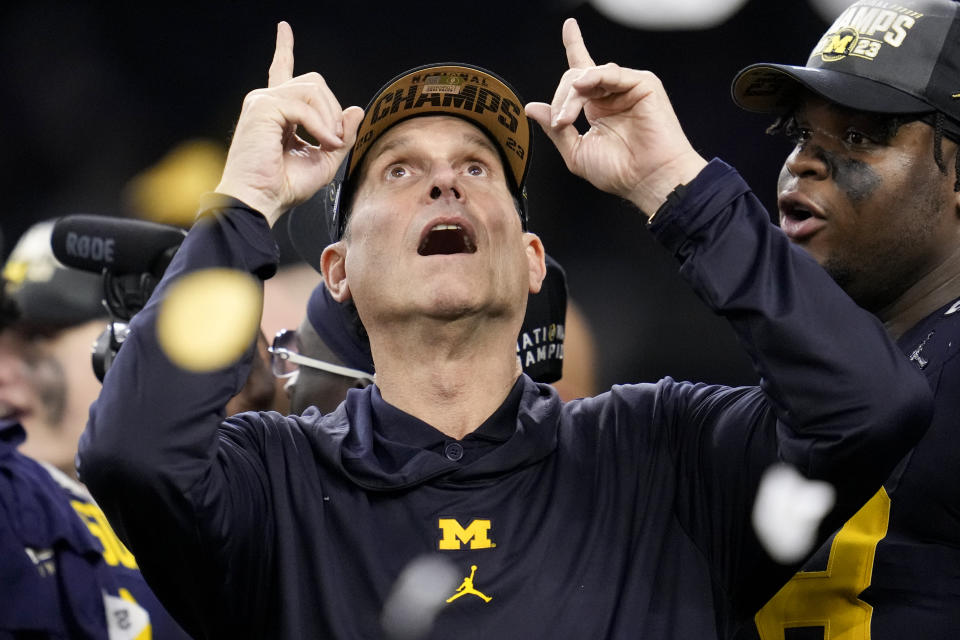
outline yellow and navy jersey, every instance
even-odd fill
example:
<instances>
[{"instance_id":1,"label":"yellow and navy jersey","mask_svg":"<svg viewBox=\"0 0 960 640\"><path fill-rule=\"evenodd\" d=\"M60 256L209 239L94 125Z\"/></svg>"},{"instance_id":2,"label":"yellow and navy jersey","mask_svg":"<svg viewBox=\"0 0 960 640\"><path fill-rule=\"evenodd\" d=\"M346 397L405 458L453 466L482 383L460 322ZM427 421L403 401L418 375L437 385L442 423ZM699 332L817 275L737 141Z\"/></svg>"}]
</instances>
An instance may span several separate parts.
<instances>
[{"instance_id":1,"label":"yellow and navy jersey","mask_svg":"<svg viewBox=\"0 0 960 640\"><path fill-rule=\"evenodd\" d=\"M933 423L917 446L904 458L881 489L815 553L802 569L755 617L755 622L737 636L742 640L800 640L813 637L825 640L893 640L912 637L934 640L952 640L960 634L960 465L960 358L960 301L952 302L935 312L907 332L898 342L911 364L924 373L935 396Z\"/></svg>"},{"instance_id":2,"label":"yellow and navy jersey","mask_svg":"<svg viewBox=\"0 0 960 640\"><path fill-rule=\"evenodd\" d=\"M40 463L19 453L16 448L24 440L24 431L18 423L6 422L0 426L0 580L4 595L0 600L0 639L14 638L102 640L178 640L189 638L164 610L146 584L131 553L117 538L102 512L83 487L52 466Z\"/></svg>"},{"instance_id":3,"label":"yellow and navy jersey","mask_svg":"<svg viewBox=\"0 0 960 640\"><path fill-rule=\"evenodd\" d=\"M376 385L349 392L344 403L327 416L310 409L302 417L250 412L223 419L223 406L246 381L252 349L243 363L210 372L180 372L156 343L156 324L164 292L184 274L211 267L229 267L267 278L276 266L276 249L264 218L237 200L222 200L198 219L144 310L132 320L130 333L108 374L80 446L80 473L166 606L199 638L385 638L381 619L392 620L394 596L419 558L438 558L452 568L452 580L411 618L436 617L425 638L467 640L493 638L707 638L725 635L745 621L797 570L769 559L753 533L749 515L761 476L772 463L784 461L838 488L837 506L823 525L821 541L872 495L929 424L930 392L924 379L891 343L877 319L853 304L812 259L787 241L735 171L715 160L655 218L650 230L681 262L681 272L710 307L730 320L764 380L761 386L736 388L676 381L617 386L597 397L562 403L550 387L520 376L498 410L470 435L457 441L385 401Z\"/></svg>"}]
</instances>

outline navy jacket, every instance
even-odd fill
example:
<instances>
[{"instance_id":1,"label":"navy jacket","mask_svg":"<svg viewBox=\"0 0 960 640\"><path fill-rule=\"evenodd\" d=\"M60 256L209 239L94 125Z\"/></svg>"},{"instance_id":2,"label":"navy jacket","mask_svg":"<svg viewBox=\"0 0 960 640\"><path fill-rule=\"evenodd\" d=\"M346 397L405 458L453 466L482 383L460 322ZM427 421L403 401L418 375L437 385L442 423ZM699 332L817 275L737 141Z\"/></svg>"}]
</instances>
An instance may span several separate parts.
<instances>
[{"instance_id":1,"label":"navy jacket","mask_svg":"<svg viewBox=\"0 0 960 640\"><path fill-rule=\"evenodd\" d=\"M930 393L925 381L890 343L877 319L856 307L806 254L790 245L734 170L715 160L689 186L681 200L656 216L650 229L681 262L681 272L710 307L729 319L763 378L760 388L733 388L673 381L619 386L597 397L562 404L552 389L521 375L505 403L474 433L458 443L384 402L375 386L354 390L334 413L284 417L274 413L246 413L223 420L223 406L245 381L247 364L207 374L181 373L159 351L153 332L160 296L184 272L224 265L265 277L275 268L275 250L263 218L233 200L209 212L192 230L150 303L131 323L131 333L106 379L80 447L81 473L166 605L199 637L383 638L378 616L399 574L415 557L437 553L454 563L462 582L439 611L431 638L706 638L728 634L745 621L798 568L778 566L761 550L749 522L759 476L773 461L789 461L808 476L833 482L839 490L838 505L821 528L822 540L872 495L930 422Z\"/></svg>"}]
</instances>

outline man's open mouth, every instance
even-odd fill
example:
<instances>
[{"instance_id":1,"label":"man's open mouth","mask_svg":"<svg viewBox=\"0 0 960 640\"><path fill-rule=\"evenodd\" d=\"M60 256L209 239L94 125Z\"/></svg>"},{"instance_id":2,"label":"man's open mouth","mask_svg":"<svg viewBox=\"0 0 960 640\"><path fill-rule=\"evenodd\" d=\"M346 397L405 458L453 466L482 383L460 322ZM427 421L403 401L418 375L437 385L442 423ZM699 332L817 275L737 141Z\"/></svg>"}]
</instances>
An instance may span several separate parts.
<instances>
[{"instance_id":1,"label":"man's open mouth","mask_svg":"<svg viewBox=\"0 0 960 640\"><path fill-rule=\"evenodd\" d=\"M825 228L827 222L819 208L807 198L796 196L780 197L778 204L780 216L780 227L789 238L796 242L803 242L809 239L815 234Z\"/></svg>"},{"instance_id":2,"label":"man's open mouth","mask_svg":"<svg viewBox=\"0 0 960 640\"><path fill-rule=\"evenodd\" d=\"M782 212L785 217L793 221L803 221L814 215L810 210L803 207L792 204L782 208Z\"/></svg>"},{"instance_id":3,"label":"man's open mouth","mask_svg":"<svg viewBox=\"0 0 960 640\"><path fill-rule=\"evenodd\" d=\"M442 223L434 225L423 238L417 251L421 256L440 255L448 255L462 253L475 253L477 249L475 241L467 230L459 224Z\"/></svg>"}]
</instances>

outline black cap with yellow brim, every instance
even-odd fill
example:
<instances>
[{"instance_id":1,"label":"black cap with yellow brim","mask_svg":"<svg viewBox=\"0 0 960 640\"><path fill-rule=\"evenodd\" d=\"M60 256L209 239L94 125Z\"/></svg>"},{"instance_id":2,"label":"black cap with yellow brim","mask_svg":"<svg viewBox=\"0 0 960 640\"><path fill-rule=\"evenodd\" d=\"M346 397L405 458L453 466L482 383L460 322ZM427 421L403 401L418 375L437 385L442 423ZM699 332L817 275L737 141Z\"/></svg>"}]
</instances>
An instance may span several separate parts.
<instances>
[{"instance_id":1,"label":"black cap with yellow brim","mask_svg":"<svg viewBox=\"0 0 960 640\"><path fill-rule=\"evenodd\" d=\"M508 83L493 72L466 63L434 63L408 70L391 80L378 91L366 107L364 118L359 127L356 141L331 184L320 194L326 214L326 229L329 241L339 241L346 225L346 210L352 181L356 176L365 155L378 138L391 127L409 118L430 115L448 115L462 118L477 126L494 142L503 160L509 186L515 197L524 230L527 226L525 181L529 165L532 139L531 123L524 111L524 103ZM288 224L292 243L299 253L319 271L319 254L324 246L312 243L318 236L316 215L305 209L291 212Z\"/></svg>"}]
</instances>

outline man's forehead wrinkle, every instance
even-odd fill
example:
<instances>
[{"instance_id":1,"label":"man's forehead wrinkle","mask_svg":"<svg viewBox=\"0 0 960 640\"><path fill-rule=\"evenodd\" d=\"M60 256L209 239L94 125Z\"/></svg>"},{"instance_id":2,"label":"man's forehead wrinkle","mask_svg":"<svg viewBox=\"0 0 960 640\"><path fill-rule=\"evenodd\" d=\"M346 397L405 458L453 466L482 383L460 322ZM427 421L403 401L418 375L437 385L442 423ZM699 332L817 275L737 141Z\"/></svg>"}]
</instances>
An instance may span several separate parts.
<instances>
[{"instance_id":1,"label":"man's forehead wrinkle","mask_svg":"<svg viewBox=\"0 0 960 640\"><path fill-rule=\"evenodd\" d=\"M468 132L464 132L463 138L466 145L471 146L481 147L493 154L499 157L497 150L487 136L478 131L470 131Z\"/></svg>"},{"instance_id":2,"label":"man's forehead wrinkle","mask_svg":"<svg viewBox=\"0 0 960 640\"><path fill-rule=\"evenodd\" d=\"M369 154L369 159L372 160L380 156L389 151L411 145L410 135L402 135L387 139L386 135L379 140Z\"/></svg>"}]
</instances>

